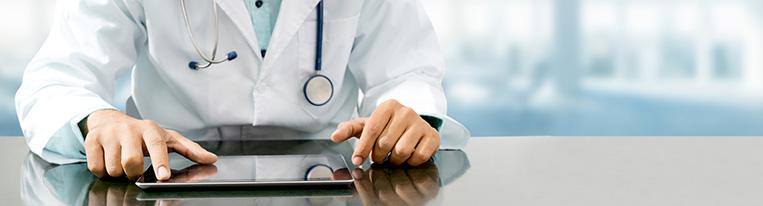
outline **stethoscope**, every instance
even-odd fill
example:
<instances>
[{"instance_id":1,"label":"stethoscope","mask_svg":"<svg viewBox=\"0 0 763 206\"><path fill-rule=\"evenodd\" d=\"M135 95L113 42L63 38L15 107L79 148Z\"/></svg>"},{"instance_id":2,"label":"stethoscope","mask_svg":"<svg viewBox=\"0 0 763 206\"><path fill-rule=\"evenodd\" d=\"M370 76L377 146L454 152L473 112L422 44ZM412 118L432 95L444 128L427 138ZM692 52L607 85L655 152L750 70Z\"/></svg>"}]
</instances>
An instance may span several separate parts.
<instances>
[{"instance_id":1,"label":"stethoscope","mask_svg":"<svg viewBox=\"0 0 763 206\"><path fill-rule=\"evenodd\" d=\"M315 59L314 72L305 82L302 90L305 98L311 105L320 106L327 104L333 96L334 90L333 82L327 76L320 74L322 67L322 55L324 10L323 1L321 0L317 6L316 36ZM201 70L206 69L215 64L219 64L236 59L238 55L235 51L231 51L226 54L226 58L222 59L217 59L216 55L219 43L219 17L218 13L217 2L213 0L214 28L216 32L214 36L215 41L211 56L207 56L200 48L193 35L186 9L185 0L180 0L181 4L183 17L185 21L186 28L194 48L199 57L206 63L200 64L196 61L190 61L187 66L193 70Z\"/></svg>"}]
</instances>

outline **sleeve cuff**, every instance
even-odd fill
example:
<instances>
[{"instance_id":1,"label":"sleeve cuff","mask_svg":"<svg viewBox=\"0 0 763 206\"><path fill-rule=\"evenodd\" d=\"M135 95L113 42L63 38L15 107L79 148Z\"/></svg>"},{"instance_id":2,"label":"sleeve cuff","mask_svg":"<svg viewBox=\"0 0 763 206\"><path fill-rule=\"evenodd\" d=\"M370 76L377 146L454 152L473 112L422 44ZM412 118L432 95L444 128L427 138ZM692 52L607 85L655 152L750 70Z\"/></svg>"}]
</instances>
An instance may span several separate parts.
<instances>
[{"instance_id":1,"label":"sleeve cuff","mask_svg":"<svg viewBox=\"0 0 763 206\"><path fill-rule=\"evenodd\" d=\"M420 117L426 121L429 125L438 131L440 131L441 128L443 124L443 120L439 118L433 116L425 115L420 115Z\"/></svg>"},{"instance_id":2,"label":"sleeve cuff","mask_svg":"<svg viewBox=\"0 0 763 206\"><path fill-rule=\"evenodd\" d=\"M91 113L95 111L106 109L116 109L112 106L108 105L98 105L82 111L74 117L62 128L57 131L50 139L45 146L41 154L42 158L51 163L58 164L65 164L83 162L85 161L84 136L79 126L79 122Z\"/></svg>"}]
</instances>

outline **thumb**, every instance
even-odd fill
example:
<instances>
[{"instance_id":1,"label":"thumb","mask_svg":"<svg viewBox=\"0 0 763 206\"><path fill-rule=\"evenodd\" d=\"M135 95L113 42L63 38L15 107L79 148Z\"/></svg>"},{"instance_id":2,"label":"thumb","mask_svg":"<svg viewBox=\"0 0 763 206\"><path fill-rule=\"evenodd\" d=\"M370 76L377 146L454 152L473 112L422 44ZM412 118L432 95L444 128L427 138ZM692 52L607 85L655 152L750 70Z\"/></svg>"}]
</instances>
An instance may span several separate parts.
<instances>
[{"instance_id":1,"label":"thumb","mask_svg":"<svg viewBox=\"0 0 763 206\"><path fill-rule=\"evenodd\" d=\"M366 118L356 118L356 119L348 121L343 122L338 125L336 130L331 134L331 140L337 143L343 142L352 137L359 137L365 124Z\"/></svg>"},{"instance_id":2,"label":"thumb","mask_svg":"<svg viewBox=\"0 0 763 206\"><path fill-rule=\"evenodd\" d=\"M211 164L217 161L217 156L201 147L200 145L188 139L181 134L175 131L167 130L168 134L172 137L172 142L168 143L168 147L172 148L176 152L181 155L197 163L204 164Z\"/></svg>"}]
</instances>

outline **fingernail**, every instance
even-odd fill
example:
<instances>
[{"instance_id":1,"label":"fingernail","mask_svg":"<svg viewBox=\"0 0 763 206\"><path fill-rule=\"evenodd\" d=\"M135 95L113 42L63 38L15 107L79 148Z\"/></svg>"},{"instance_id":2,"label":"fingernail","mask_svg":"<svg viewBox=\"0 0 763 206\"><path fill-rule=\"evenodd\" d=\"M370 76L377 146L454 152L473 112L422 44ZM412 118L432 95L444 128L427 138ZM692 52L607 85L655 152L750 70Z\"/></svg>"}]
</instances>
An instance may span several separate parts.
<instances>
[{"instance_id":1,"label":"fingernail","mask_svg":"<svg viewBox=\"0 0 763 206\"><path fill-rule=\"evenodd\" d=\"M363 163L363 159L359 156L354 156L352 159L353 164L357 165L361 165Z\"/></svg>"},{"instance_id":2,"label":"fingernail","mask_svg":"<svg viewBox=\"0 0 763 206\"><path fill-rule=\"evenodd\" d=\"M170 173L167 167L165 166L160 166L158 169L158 179L168 179L170 177Z\"/></svg>"}]
</instances>

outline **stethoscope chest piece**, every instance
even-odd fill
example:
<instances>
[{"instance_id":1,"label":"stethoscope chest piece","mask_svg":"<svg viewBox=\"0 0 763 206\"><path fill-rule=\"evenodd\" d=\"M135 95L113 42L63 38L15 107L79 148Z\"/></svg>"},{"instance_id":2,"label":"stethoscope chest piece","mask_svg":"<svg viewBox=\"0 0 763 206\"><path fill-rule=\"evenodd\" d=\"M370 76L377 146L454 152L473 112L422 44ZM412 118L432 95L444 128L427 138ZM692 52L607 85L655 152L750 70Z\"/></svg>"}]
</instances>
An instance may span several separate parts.
<instances>
[{"instance_id":1,"label":"stethoscope chest piece","mask_svg":"<svg viewBox=\"0 0 763 206\"><path fill-rule=\"evenodd\" d=\"M321 106L326 104L330 101L333 96L334 90L333 86L333 82L327 77L319 74L315 74L308 79L305 83L303 90L306 100L311 104L315 106Z\"/></svg>"}]
</instances>

